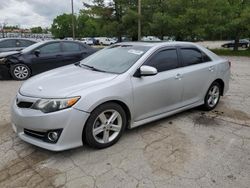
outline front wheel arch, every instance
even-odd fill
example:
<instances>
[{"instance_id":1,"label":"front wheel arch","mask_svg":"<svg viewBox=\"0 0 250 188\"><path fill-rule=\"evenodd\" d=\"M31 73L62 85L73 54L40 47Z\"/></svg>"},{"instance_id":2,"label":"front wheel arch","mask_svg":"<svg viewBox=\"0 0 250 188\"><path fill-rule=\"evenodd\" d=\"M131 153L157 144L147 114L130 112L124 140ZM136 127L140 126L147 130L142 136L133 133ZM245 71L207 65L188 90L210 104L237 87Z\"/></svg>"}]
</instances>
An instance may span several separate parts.
<instances>
[{"instance_id":1,"label":"front wheel arch","mask_svg":"<svg viewBox=\"0 0 250 188\"><path fill-rule=\"evenodd\" d=\"M102 110L108 107L108 106L112 106L119 111L119 108L121 113L120 113L123 118L124 122L126 123L128 122L126 112L124 108L119 104L116 102L108 101L99 105L93 110L91 112L89 117L85 123L82 133L82 138L83 144L85 143L92 147L100 149L108 147L116 143L120 138L122 134L126 127L126 124L124 124L122 129L117 138L109 143L104 144L100 145L100 143L97 143L93 142L92 135L88 135L90 134L89 131L91 123L93 119L96 115L95 113L98 113L98 111ZM93 112L93 117L92 115Z\"/></svg>"},{"instance_id":2,"label":"front wheel arch","mask_svg":"<svg viewBox=\"0 0 250 188\"><path fill-rule=\"evenodd\" d=\"M29 78L30 78L31 74L32 76L32 71L30 67L24 63L20 62L21 63L9 64L9 68L10 74L13 79L20 80L25 80ZM21 79L17 78L14 74L13 72L14 70L17 66L22 66L26 67L28 71L28 75L27 78Z\"/></svg>"}]
</instances>

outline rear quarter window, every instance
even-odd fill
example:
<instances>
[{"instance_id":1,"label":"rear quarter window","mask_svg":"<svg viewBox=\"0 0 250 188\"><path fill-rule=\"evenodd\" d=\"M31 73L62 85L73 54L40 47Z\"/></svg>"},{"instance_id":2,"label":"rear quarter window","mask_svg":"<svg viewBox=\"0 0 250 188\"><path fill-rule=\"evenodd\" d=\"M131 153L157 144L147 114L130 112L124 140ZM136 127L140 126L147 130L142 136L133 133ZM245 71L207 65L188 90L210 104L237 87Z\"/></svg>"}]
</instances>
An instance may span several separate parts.
<instances>
[{"instance_id":1,"label":"rear quarter window","mask_svg":"<svg viewBox=\"0 0 250 188\"><path fill-rule=\"evenodd\" d=\"M183 66L187 66L203 63L203 55L200 50L199 50L195 48L181 48L181 52L182 56Z\"/></svg>"}]
</instances>

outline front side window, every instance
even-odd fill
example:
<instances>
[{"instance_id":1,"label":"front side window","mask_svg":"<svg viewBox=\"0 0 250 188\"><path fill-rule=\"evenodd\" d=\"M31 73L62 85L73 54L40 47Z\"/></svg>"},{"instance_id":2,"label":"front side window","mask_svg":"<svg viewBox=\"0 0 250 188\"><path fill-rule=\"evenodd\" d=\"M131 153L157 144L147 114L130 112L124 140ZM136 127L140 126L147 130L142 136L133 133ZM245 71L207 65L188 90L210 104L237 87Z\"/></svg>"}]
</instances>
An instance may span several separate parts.
<instances>
[{"instance_id":1,"label":"front side window","mask_svg":"<svg viewBox=\"0 0 250 188\"><path fill-rule=\"evenodd\" d=\"M145 46L133 45L116 45L104 49L97 52L81 61L82 66L86 65L102 71L113 73L120 74L125 72L132 66L147 52L150 47Z\"/></svg>"},{"instance_id":2,"label":"front side window","mask_svg":"<svg viewBox=\"0 0 250 188\"><path fill-rule=\"evenodd\" d=\"M198 49L192 48L181 48L181 51L183 60L183 64L184 66L188 66L198 64L203 62L203 58L202 54Z\"/></svg>"},{"instance_id":3,"label":"front side window","mask_svg":"<svg viewBox=\"0 0 250 188\"><path fill-rule=\"evenodd\" d=\"M64 42L63 44L63 48L64 52L79 52L80 51L80 47L79 44L71 42Z\"/></svg>"},{"instance_id":4,"label":"front side window","mask_svg":"<svg viewBox=\"0 0 250 188\"><path fill-rule=\"evenodd\" d=\"M61 52L60 43L58 42L56 43L51 43L44 46L40 48L39 49L41 54L48 54Z\"/></svg>"},{"instance_id":5,"label":"front side window","mask_svg":"<svg viewBox=\"0 0 250 188\"><path fill-rule=\"evenodd\" d=\"M178 66L178 58L176 49L165 49L167 50L163 50L154 55L153 56L150 60L145 63L145 65L148 65L156 68L158 72L161 72L177 68Z\"/></svg>"}]
</instances>

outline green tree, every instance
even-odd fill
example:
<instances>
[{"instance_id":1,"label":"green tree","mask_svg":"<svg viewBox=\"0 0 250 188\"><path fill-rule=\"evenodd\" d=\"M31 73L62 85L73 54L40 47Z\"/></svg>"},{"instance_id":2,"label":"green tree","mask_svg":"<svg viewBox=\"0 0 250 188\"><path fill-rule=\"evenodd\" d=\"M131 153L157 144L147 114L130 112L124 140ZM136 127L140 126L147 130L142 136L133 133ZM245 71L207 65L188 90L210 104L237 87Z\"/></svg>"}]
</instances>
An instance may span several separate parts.
<instances>
[{"instance_id":1,"label":"green tree","mask_svg":"<svg viewBox=\"0 0 250 188\"><path fill-rule=\"evenodd\" d=\"M34 33L43 33L43 31L42 27L38 26L40 27L35 27L31 28L31 32Z\"/></svg>"},{"instance_id":2,"label":"green tree","mask_svg":"<svg viewBox=\"0 0 250 188\"><path fill-rule=\"evenodd\" d=\"M238 43L240 38L245 36L250 33L249 23L250 17L250 0L224 0L226 1L225 3L229 11L227 19L226 26L225 24L227 34L232 37L235 41L235 43L234 50L238 50Z\"/></svg>"},{"instance_id":3,"label":"green tree","mask_svg":"<svg viewBox=\"0 0 250 188\"><path fill-rule=\"evenodd\" d=\"M57 16L53 21L53 23L51 27L51 31L53 35L57 38L61 38L70 37L72 36L72 15L70 14L64 14ZM76 19L76 18L77 17L73 18Z\"/></svg>"},{"instance_id":4,"label":"green tree","mask_svg":"<svg viewBox=\"0 0 250 188\"><path fill-rule=\"evenodd\" d=\"M141 17L142 25L142 35L154 35L163 39L164 36L173 36L178 40L189 40L193 41L201 39L205 39L209 40L216 39L235 39L236 42L243 37L249 38L250 32L250 26L249 22L250 18L250 0L217 0L213 1L209 0L194 0L190 1L184 0L142 0L142 13ZM78 17L76 17L76 33L78 37L93 36L117 36L119 41L123 35L130 37L134 40L137 40L137 31L138 19L137 6L138 0L115 0L111 1L101 0L92 0L90 4L84 3L85 9L81 10ZM72 31L71 20L71 15L63 14L54 19L51 30L56 37L60 37L71 36ZM237 51L237 44L235 49Z\"/></svg>"}]
</instances>

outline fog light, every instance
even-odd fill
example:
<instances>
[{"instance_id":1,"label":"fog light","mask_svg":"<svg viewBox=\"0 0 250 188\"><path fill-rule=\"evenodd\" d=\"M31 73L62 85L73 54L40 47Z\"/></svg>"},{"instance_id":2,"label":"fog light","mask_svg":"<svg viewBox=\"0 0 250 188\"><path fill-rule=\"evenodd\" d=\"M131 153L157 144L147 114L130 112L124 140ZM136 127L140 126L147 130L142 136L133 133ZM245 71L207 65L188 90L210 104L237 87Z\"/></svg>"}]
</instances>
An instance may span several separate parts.
<instances>
[{"instance_id":1,"label":"fog light","mask_svg":"<svg viewBox=\"0 0 250 188\"><path fill-rule=\"evenodd\" d=\"M47 136L50 141L52 142L56 142L58 140L59 136L58 132L52 131L53 132L49 132Z\"/></svg>"}]
</instances>

